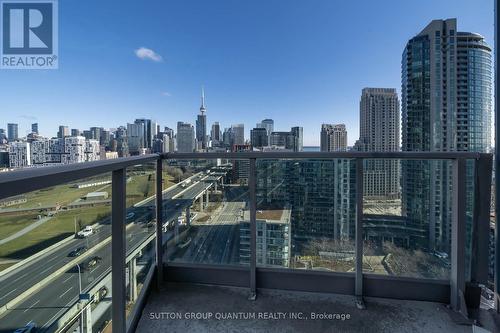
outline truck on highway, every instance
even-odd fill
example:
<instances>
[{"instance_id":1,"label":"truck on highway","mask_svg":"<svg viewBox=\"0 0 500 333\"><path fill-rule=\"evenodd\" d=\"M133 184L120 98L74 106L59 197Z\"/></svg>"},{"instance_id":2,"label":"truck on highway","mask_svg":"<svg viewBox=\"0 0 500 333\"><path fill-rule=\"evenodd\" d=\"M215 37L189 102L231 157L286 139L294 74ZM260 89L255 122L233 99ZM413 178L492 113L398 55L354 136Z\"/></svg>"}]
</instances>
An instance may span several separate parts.
<instances>
[{"instance_id":1,"label":"truck on highway","mask_svg":"<svg viewBox=\"0 0 500 333\"><path fill-rule=\"evenodd\" d=\"M92 226L86 226L86 227L77 233L77 237L80 238L85 238L93 234L94 232L94 230Z\"/></svg>"}]
</instances>

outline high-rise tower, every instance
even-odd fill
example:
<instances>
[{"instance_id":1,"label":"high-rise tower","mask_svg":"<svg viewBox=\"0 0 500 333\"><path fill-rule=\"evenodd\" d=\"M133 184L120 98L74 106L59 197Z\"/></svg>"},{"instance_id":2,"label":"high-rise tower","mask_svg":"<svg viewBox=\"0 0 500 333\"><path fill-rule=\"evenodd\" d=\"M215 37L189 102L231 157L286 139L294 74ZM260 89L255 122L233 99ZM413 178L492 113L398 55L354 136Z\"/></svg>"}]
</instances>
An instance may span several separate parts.
<instances>
[{"instance_id":1,"label":"high-rise tower","mask_svg":"<svg viewBox=\"0 0 500 333\"><path fill-rule=\"evenodd\" d=\"M434 20L416 36L408 41L402 56L402 151L463 151L486 152L490 144L492 68L491 49L480 34L466 32L457 32L457 19ZM402 212L407 217L409 229L418 231L411 240L413 246L448 251L451 245L451 215L452 171L450 162L442 161L402 161ZM466 180L467 192L466 208L469 224L472 215L473 191L472 167L468 163Z\"/></svg>"},{"instance_id":2,"label":"high-rise tower","mask_svg":"<svg viewBox=\"0 0 500 333\"><path fill-rule=\"evenodd\" d=\"M363 88L360 103L360 138L355 147L360 151L373 152L380 152L399 151L400 131L399 120L400 115L399 108L399 102L396 89L388 88ZM364 170L364 188L363 192L366 198L381 199L394 199L399 197L400 160L387 160L379 159L377 160L366 160Z\"/></svg>"},{"instance_id":3,"label":"high-rise tower","mask_svg":"<svg viewBox=\"0 0 500 333\"><path fill-rule=\"evenodd\" d=\"M347 151L347 132L345 124L322 124L321 130L320 141L321 146L320 147L321 151Z\"/></svg>"},{"instance_id":4,"label":"high-rise tower","mask_svg":"<svg viewBox=\"0 0 500 333\"><path fill-rule=\"evenodd\" d=\"M198 144L202 150L207 148L206 121L206 117L205 113L206 111L205 100L205 96L203 87L202 86L201 96L201 100L200 113L197 117L196 126L196 137Z\"/></svg>"}]
</instances>

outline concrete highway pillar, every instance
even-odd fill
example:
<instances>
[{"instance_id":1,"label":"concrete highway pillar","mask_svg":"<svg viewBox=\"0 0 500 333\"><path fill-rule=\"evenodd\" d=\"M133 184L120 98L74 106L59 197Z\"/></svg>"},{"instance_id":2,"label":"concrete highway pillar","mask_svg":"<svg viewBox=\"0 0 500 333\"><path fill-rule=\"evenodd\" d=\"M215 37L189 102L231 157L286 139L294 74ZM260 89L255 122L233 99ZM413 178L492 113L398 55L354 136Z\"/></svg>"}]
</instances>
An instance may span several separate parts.
<instances>
[{"instance_id":1,"label":"concrete highway pillar","mask_svg":"<svg viewBox=\"0 0 500 333\"><path fill-rule=\"evenodd\" d=\"M137 260L135 257L128 263L129 283L129 301L134 302L136 301L138 295L137 286Z\"/></svg>"},{"instance_id":2,"label":"concrete highway pillar","mask_svg":"<svg viewBox=\"0 0 500 333\"><path fill-rule=\"evenodd\" d=\"M209 194L210 190L208 188L206 191L206 199L205 204L208 208L209 200Z\"/></svg>"},{"instance_id":3,"label":"concrete highway pillar","mask_svg":"<svg viewBox=\"0 0 500 333\"><path fill-rule=\"evenodd\" d=\"M214 191L217 192L217 186L218 182L216 181L215 180L214 187Z\"/></svg>"},{"instance_id":4,"label":"concrete highway pillar","mask_svg":"<svg viewBox=\"0 0 500 333\"><path fill-rule=\"evenodd\" d=\"M92 324L91 309L91 305L89 304L87 304L86 308L83 310L81 318L81 323L80 323L82 328L81 332L84 333L92 333Z\"/></svg>"},{"instance_id":5,"label":"concrete highway pillar","mask_svg":"<svg viewBox=\"0 0 500 333\"><path fill-rule=\"evenodd\" d=\"M186 224L189 228L190 224L190 209L189 205L186 209Z\"/></svg>"},{"instance_id":6,"label":"concrete highway pillar","mask_svg":"<svg viewBox=\"0 0 500 333\"><path fill-rule=\"evenodd\" d=\"M204 211L203 210L203 194L201 194L200 198L199 196L200 208L200 212Z\"/></svg>"}]
</instances>

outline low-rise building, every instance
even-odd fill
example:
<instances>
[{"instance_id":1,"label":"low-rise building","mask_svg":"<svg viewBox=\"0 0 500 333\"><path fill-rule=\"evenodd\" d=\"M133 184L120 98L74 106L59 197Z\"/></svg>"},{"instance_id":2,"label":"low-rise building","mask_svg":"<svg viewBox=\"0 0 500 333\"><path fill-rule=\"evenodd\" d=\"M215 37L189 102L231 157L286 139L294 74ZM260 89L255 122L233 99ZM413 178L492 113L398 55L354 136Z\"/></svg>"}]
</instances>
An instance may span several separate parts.
<instances>
[{"instance_id":1,"label":"low-rise building","mask_svg":"<svg viewBox=\"0 0 500 333\"><path fill-rule=\"evenodd\" d=\"M9 164L10 168L18 168L30 166L35 167L64 164L71 164L99 160L101 154L98 140L86 139L82 136L71 137L71 135L63 138L53 138L49 139L40 137L30 142L24 141L13 142L9 144Z\"/></svg>"},{"instance_id":2,"label":"low-rise building","mask_svg":"<svg viewBox=\"0 0 500 333\"><path fill-rule=\"evenodd\" d=\"M291 212L289 208L281 209L258 210L256 214L256 220L257 236L256 240L257 252L257 265L269 267L290 267L291 239ZM249 264L250 260L250 216L249 211L245 211L243 219L240 223L240 264Z\"/></svg>"},{"instance_id":3,"label":"low-rise building","mask_svg":"<svg viewBox=\"0 0 500 333\"><path fill-rule=\"evenodd\" d=\"M28 142L10 142L9 145L9 164L10 168L21 168L31 166L31 162L30 145Z\"/></svg>"}]
</instances>

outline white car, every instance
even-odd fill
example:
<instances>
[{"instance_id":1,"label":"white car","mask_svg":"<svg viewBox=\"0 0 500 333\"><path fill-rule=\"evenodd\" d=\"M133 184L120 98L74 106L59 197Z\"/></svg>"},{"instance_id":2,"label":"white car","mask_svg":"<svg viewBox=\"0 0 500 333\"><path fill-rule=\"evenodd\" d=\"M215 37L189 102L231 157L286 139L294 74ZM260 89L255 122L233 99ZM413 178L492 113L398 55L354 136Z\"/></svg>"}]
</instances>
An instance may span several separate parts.
<instances>
[{"instance_id":1,"label":"white car","mask_svg":"<svg viewBox=\"0 0 500 333\"><path fill-rule=\"evenodd\" d=\"M93 234L94 231L92 226L86 226L85 228L77 233L77 236L81 238L85 238Z\"/></svg>"}]
</instances>

